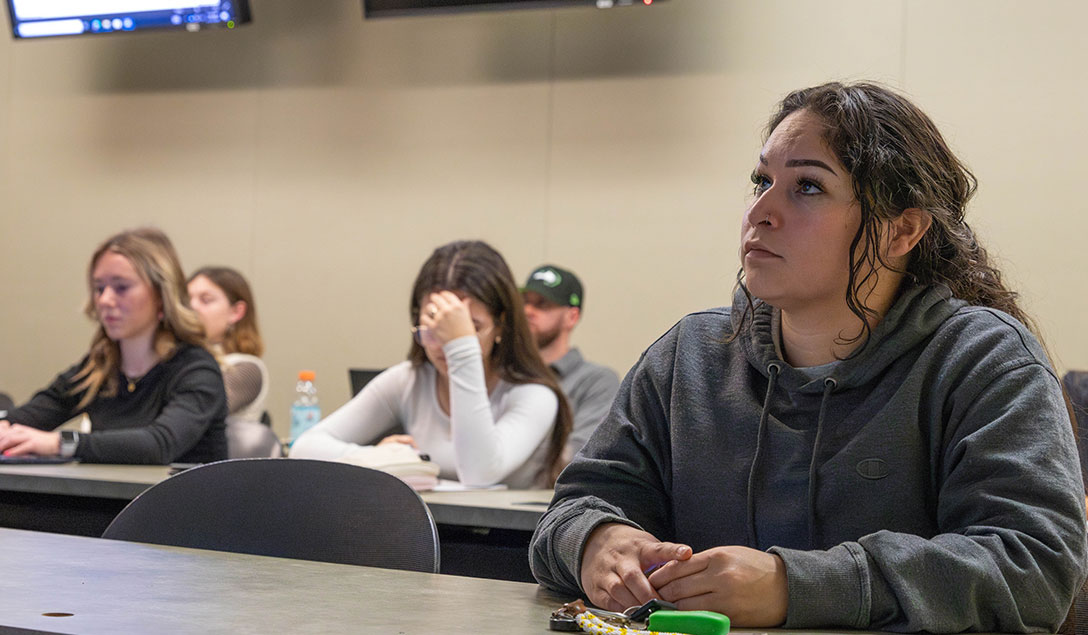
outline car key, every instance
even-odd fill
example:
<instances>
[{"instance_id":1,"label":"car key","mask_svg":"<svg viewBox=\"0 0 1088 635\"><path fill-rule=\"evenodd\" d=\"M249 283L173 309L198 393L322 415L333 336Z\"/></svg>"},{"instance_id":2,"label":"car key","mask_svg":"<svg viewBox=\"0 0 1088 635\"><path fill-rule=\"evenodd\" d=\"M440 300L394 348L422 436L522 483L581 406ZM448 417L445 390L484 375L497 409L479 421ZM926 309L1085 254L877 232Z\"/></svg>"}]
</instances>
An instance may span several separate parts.
<instances>
[{"instance_id":1,"label":"car key","mask_svg":"<svg viewBox=\"0 0 1088 635\"><path fill-rule=\"evenodd\" d=\"M660 610L677 610L676 606L669 602L654 598L634 610L629 609L624 613L629 619L640 622L646 622L651 613Z\"/></svg>"}]
</instances>

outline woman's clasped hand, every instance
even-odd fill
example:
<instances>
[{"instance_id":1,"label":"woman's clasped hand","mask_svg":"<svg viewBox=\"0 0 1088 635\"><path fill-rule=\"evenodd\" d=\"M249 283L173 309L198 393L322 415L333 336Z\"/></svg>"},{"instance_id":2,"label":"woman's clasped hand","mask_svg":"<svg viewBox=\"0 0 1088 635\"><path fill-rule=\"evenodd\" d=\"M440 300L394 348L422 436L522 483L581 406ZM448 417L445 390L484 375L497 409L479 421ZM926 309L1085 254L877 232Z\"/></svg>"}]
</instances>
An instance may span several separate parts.
<instances>
[{"instance_id":1,"label":"woman's clasped hand","mask_svg":"<svg viewBox=\"0 0 1088 635\"><path fill-rule=\"evenodd\" d=\"M735 622L753 626L773 627L784 622L788 599L787 582L783 563L778 556L746 547L737 546L719 547L696 553L687 545L659 541L649 533L625 524L609 523L600 526L591 534L584 551L581 584L591 602L607 610L621 611L656 598L672 602L681 610L710 610L729 615Z\"/></svg>"}]
</instances>

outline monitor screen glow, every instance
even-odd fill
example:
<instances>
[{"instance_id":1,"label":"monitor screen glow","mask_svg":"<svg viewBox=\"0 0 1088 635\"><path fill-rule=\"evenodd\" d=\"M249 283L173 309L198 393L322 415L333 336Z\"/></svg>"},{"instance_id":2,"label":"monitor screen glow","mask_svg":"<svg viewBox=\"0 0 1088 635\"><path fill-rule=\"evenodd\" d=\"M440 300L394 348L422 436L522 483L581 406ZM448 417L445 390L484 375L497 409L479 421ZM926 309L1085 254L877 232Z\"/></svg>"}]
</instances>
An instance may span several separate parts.
<instances>
[{"instance_id":1,"label":"monitor screen glow","mask_svg":"<svg viewBox=\"0 0 1088 635\"><path fill-rule=\"evenodd\" d=\"M134 31L152 28L196 30L206 27L232 28L249 20L248 0L7 0L13 33L16 38L31 38L70 35L99 34Z\"/></svg>"}]
</instances>

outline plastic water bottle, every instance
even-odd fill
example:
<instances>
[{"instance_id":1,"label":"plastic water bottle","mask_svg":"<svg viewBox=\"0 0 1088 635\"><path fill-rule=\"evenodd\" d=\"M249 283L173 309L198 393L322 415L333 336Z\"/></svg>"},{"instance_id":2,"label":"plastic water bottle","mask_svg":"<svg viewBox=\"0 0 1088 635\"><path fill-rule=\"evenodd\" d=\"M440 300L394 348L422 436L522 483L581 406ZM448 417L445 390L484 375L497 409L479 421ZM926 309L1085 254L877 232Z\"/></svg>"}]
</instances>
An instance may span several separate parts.
<instances>
[{"instance_id":1,"label":"plastic water bottle","mask_svg":"<svg viewBox=\"0 0 1088 635\"><path fill-rule=\"evenodd\" d=\"M316 388L314 383L315 371L304 370L299 372L296 388L296 398L291 407L291 422L290 435L292 441L297 440L300 435L319 421L321 417Z\"/></svg>"}]
</instances>

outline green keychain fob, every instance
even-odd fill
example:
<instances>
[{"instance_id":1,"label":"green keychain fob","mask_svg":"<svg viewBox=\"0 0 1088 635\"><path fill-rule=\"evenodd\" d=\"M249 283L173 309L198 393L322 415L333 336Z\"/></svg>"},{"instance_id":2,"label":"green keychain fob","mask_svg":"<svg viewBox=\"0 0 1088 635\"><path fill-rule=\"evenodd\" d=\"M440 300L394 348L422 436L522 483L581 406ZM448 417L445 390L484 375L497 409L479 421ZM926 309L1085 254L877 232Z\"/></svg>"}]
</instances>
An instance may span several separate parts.
<instances>
[{"instance_id":1,"label":"green keychain fob","mask_svg":"<svg viewBox=\"0 0 1088 635\"><path fill-rule=\"evenodd\" d=\"M729 633L730 621L728 617L719 613L708 611L682 611L660 610L649 615L648 630L654 631L680 633L691 635L725 635Z\"/></svg>"}]
</instances>

